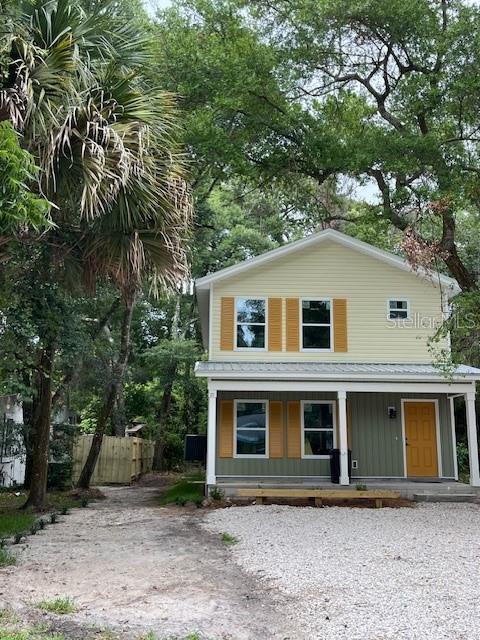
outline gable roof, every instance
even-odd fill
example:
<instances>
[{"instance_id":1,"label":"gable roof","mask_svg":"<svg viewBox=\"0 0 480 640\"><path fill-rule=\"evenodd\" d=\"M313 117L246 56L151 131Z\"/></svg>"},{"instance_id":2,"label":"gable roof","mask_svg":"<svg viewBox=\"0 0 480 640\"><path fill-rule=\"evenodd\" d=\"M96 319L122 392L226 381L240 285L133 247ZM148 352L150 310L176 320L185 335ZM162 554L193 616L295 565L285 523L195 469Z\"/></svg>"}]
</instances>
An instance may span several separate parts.
<instances>
[{"instance_id":1,"label":"gable roof","mask_svg":"<svg viewBox=\"0 0 480 640\"><path fill-rule=\"evenodd\" d=\"M440 285L448 289L449 297L459 293L460 289L455 279L440 274L433 279L425 270L414 271L409 263L404 259L396 255L373 246L365 242L333 229L326 229L257 256L197 279L195 284L197 290L209 289L211 284L247 271L288 255L328 240L332 241L374 258L429 281L436 286Z\"/></svg>"}]
</instances>

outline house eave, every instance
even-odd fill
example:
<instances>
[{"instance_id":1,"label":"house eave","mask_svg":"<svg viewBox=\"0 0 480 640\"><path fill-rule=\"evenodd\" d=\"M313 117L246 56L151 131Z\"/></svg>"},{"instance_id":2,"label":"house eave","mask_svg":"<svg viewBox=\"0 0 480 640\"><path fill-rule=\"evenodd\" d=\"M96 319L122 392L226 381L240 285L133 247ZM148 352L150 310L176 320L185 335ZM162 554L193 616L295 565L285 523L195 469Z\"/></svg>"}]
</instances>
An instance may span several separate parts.
<instances>
[{"instance_id":1,"label":"house eave","mask_svg":"<svg viewBox=\"0 0 480 640\"><path fill-rule=\"evenodd\" d=\"M207 275L196 280L195 285L197 291L204 290L209 290L211 284L240 274L253 268L259 267L272 261L326 240L331 240L377 259L430 282L435 286L439 285L447 290L448 297L452 297L460 292L460 287L454 279L439 273L433 279L428 273L421 269L415 271L407 261L400 257L345 234L332 229L327 229L277 248L260 255Z\"/></svg>"}]
</instances>

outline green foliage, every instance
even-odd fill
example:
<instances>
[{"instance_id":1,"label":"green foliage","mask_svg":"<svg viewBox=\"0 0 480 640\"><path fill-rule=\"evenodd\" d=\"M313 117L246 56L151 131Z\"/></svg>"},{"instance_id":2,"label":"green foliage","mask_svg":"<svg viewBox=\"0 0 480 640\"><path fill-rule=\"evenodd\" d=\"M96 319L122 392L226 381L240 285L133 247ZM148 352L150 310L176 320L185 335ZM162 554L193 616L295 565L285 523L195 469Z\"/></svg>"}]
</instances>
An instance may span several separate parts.
<instances>
[{"instance_id":1,"label":"green foliage","mask_svg":"<svg viewBox=\"0 0 480 640\"><path fill-rule=\"evenodd\" d=\"M358 483L360 484L356 484L355 487L357 491L367 491L368 488L366 484L364 484Z\"/></svg>"},{"instance_id":2,"label":"green foliage","mask_svg":"<svg viewBox=\"0 0 480 640\"><path fill-rule=\"evenodd\" d=\"M9 551L8 549L4 548L0 548L0 567L4 567L9 566L16 564L16 556Z\"/></svg>"},{"instance_id":3,"label":"green foliage","mask_svg":"<svg viewBox=\"0 0 480 640\"><path fill-rule=\"evenodd\" d=\"M458 464L458 469L459 475L464 477L469 474L469 460L468 447L466 443L462 441L457 441L457 447L456 452Z\"/></svg>"},{"instance_id":4,"label":"green foliage","mask_svg":"<svg viewBox=\"0 0 480 640\"><path fill-rule=\"evenodd\" d=\"M70 614L76 612L76 607L74 601L70 598L64 597L50 600L45 600L38 602L36 606L37 608L50 613L54 613L60 615Z\"/></svg>"},{"instance_id":5,"label":"green foliage","mask_svg":"<svg viewBox=\"0 0 480 640\"><path fill-rule=\"evenodd\" d=\"M0 233L4 236L14 235L30 228L36 231L48 228L49 224L48 218L49 204L45 199L37 196L30 190L28 185L34 181L37 171L31 155L25 150L20 147L18 137L9 121L2 121L0 125Z\"/></svg>"},{"instance_id":6,"label":"green foliage","mask_svg":"<svg viewBox=\"0 0 480 640\"><path fill-rule=\"evenodd\" d=\"M194 474L184 477L168 488L160 500L160 504L164 505L174 503L182 506L189 502L195 502L203 497L204 485L199 474Z\"/></svg>"},{"instance_id":7,"label":"green foliage","mask_svg":"<svg viewBox=\"0 0 480 640\"><path fill-rule=\"evenodd\" d=\"M232 546L238 543L238 538L227 532L224 532L220 534L221 541L228 546Z\"/></svg>"},{"instance_id":8,"label":"green foliage","mask_svg":"<svg viewBox=\"0 0 480 640\"><path fill-rule=\"evenodd\" d=\"M24 531L30 528L35 520L35 516L31 513L27 512L20 512L14 509L5 509L0 506L0 536L10 536Z\"/></svg>"},{"instance_id":9,"label":"green foliage","mask_svg":"<svg viewBox=\"0 0 480 640\"><path fill-rule=\"evenodd\" d=\"M223 500L225 496L225 495L224 491L220 488L216 486L215 486L210 489L210 497L215 501L219 502Z\"/></svg>"}]
</instances>

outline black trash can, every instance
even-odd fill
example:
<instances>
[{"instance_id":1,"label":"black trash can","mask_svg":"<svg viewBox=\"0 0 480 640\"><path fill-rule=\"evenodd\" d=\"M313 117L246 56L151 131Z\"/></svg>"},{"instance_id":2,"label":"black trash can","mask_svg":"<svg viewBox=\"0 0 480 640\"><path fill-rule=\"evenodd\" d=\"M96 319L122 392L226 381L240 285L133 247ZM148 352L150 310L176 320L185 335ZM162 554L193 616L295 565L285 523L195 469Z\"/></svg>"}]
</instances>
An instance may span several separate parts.
<instances>
[{"instance_id":1,"label":"black trash can","mask_svg":"<svg viewBox=\"0 0 480 640\"><path fill-rule=\"evenodd\" d=\"M330 462L331 482L335 484L339 484L340 480L340 449L331 449L330 452ZM350 479L351 477L352 461L352 457L351 450L348 450L348 473Z\"/></svg>"}]
</instances>

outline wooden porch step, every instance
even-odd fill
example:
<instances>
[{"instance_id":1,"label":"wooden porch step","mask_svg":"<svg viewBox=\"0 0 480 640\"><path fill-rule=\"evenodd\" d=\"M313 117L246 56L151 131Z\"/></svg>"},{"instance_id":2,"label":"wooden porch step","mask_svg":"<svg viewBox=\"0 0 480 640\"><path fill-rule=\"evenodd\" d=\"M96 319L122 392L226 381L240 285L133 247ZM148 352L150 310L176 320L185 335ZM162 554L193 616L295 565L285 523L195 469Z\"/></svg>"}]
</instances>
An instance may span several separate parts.
<instances>
[{"instance_id":1,"label":"wooden porch step","mask_svg":"<svg viewBox=\"0 0 480 640\"><path fill-rule=\"evenodd\" d=\"M258 504L262 504L264 498L278 498L287 499L292 498L315 499L315 506L322 506L324 500L359 500L366 499L375 501L375 505L378 509L383 506L383 500L388 499L400 499L400 492L391 490L367 490L363 491L348 489L278 489L256 488L239 488L235 494L240 497L253 497Z\"/></svg>"}]
</instances>

